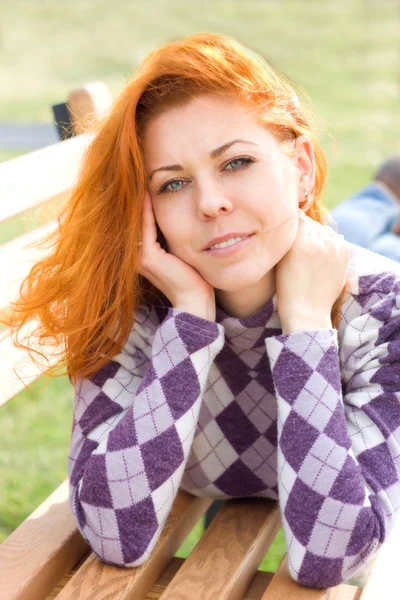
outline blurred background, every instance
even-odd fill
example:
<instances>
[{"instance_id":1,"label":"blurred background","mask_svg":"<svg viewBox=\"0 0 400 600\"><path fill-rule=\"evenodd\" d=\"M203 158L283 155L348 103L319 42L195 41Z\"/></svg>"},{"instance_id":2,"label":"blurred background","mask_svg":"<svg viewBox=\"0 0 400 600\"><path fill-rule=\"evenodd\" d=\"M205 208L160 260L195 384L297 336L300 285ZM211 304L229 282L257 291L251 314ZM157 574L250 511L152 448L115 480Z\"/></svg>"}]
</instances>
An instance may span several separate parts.
<instances>
[{"instance_id":1,"label":"blurred background","mask_svg":"<svg viewBox=\"0 0 400 600\"><path fill-rule=\"evenodd\" d=\"M159 46L192 33L206 31L232 35L258 52L302 89L311 100L321 141L328 160L329 171L325 200L327 206L332 207L369 182L376 166L388 155L400 152L400 0L145 0L15 0L0 2L0 162L58 141L51 106L65 101L70 90L95 80L106 83L115 98L146 55ZM31 385L31 392L23 392L1 408L0 479L0 543L67 477L67 458L72 419L72 389L68 380L62 377L48 381L44 376ZM30 229L38 216L36 210L5 222L0 230L0 244ZM274 572L285 549L282 529L261 567ZM201 534L204 523L200 522L177 555L186 556Z\"/></svg>"}]
</instances>

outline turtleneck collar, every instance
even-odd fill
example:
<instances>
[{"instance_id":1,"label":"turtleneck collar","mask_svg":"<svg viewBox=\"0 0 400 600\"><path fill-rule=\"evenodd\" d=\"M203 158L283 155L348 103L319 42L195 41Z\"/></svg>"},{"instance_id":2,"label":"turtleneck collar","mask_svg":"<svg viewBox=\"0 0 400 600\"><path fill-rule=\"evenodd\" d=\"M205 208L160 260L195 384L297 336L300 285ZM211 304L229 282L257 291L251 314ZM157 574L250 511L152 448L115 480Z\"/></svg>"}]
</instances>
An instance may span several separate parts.
<instances>
[{"instance_id":1,"label":"turtleneck collar","mask_svg":"<svg viewBox=\"0 0 400 600\"><path fill-rule=\"evenodd\" d=\"M225 342L231 346L242 349L247 349L263 347L265 338L280 334L282 330L280 319L277 310L277 297L275 293L256 314L245 318L239 318L233 317L226 313L217 303L216 308L216 322L223 325L225 333ZM172 306L169 300L160 292L156 302L152 303L158 315L160 322L167 316L168 308Z\"/></svg>"},{"instance_id":2,"label":"turtleneck collar","mask_svg":"<svg viewBox=\"0 0 400 600\"><path fill-rule=\"evenodd\" d=\"M240 318L233 317L229 315L217 304L216 309L216 322L223 325L225 332L225 338L227 343L238 348L247 349L263 346L265 338L282 333L281 324L277 310L277 297L275 292L273 297L269 299L259 311L250 317Z\"/></svg>"}]
</instances>

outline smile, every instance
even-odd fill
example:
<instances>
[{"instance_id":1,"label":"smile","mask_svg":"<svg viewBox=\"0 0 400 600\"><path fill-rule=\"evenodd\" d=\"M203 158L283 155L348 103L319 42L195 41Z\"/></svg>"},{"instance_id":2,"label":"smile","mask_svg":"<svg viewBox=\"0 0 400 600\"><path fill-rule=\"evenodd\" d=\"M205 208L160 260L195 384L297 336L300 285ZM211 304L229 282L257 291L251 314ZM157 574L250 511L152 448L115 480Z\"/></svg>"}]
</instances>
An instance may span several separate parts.
<instances>
[{"instance_id":1,"label":"smile","mask_svg":"<svg viewBox=\"0 0 400 600\"><path fill-rule=\"evenodd\" d=\"M248 245L251 241L254 236L254 234L230 244L224 247L210 248L203 251L210 254L215 256L222 257L228 256L242 249Z\"/></svg>"}]
</instances>

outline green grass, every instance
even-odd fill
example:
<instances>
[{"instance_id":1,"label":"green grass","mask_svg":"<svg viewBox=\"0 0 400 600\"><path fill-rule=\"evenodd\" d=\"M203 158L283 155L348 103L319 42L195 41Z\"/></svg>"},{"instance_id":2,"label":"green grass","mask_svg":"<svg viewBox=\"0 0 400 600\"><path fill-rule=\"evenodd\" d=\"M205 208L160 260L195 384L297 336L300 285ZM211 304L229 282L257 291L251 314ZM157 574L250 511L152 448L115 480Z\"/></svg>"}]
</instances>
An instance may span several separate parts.
<instances>
[{"instance_id":1,"label":"green grass","mask_svg":"<svg viewBox=\"0 0 400 600\"><path fill-rule=\"evenodd\" d=\"M67 3L53 1L15 0L11 3L0 3L1 79L0 121L51 121L51 105L65 100L70 89L96 79L107 83L115 97L149 51L170 41L198 31L209 31L233 35L266 57L311 97L317 117L320 136L330 167L325 198L326 206L331 207L369 181L376 165L390 153L399 152L400 112L400 76L399 7L397 1L375 2L371 0L240 0L162 0L144 1L71 0ZM32 393L24 392L1 408L0 419L2 434L0 461L0 542L67 476L67 459L72 413L72 389L67 378L53 380L39 393L43 378L32 386ZM35 220L44 220L35 210L6 222L0 230L0 241L5 241L29 229ZM261 567L275 571L285 550L284 531L280 531ZM177 555L186 556L200 537L203 525L201 519ZM6 160L22 152L0 152L0 160Z\"/></svg>"},{"instance_id":2,"label":"green grass","mask_svg":"<svg viewBox=\"0 0 400 600\"><path fill-rule=\"evenodd\" d=\"M72 424L72 390L67 377L51 378L43 376L1 408L0 421L2 430L0 472L0 541L4 540L19 524L26 517L66 478L66 465L70 433Z\"/></svg>"}]
</instances>

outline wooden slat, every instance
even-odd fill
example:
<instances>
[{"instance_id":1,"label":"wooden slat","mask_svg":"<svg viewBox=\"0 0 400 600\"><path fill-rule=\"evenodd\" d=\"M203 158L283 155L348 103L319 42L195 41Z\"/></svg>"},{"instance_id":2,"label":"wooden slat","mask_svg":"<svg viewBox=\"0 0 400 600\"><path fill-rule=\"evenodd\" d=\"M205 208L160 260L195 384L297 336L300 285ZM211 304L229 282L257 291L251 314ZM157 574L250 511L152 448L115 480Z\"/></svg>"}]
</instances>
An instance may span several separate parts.
<instances>
[{"instance_id":1,"label":"wooden slat","mask_svg":"<svg viewBox=\"0 0 400 600\"><path fill-rule=\"evenodd\" d=\"M184 562L183 558L174 557L168 565L157 581L147 593L144 600L158 600ZM273 577L273 573L258 571L252 581L242 600L261 600L262 595ZM63 577L60 582L48 596L45 600L55 600L57 596L76 573L84 561L86 557L83 557L71 571Z\"/></svg>"},{"instance_id":2,"label":"wooden slat","mask_svg":"<svg viewBox=\"0 0 400 600\"><path fill-rule=\"evenodd\" d=\"M146 595L144 600L158 600L169 584L178 571L184 563L185 559L181 558L174 557L168 565L156 583L152 587Z\"/></svg>"},{"instance_id":3,"label":"wooden slat","mask_svg":"<svg viewBox=\"0 0 400 600\"><path fill-rule=\"evenodd\" d=\"M30 357L26 351L15 346L8 330L0 331L0 406L12 398L41 375L45 371L51 367L57 365L61 359L58 354L62 349L62 345L56 348L42 344L40 346L31 339L29 345L33 348L37 348L45 355L46 360L38 355L39 364L42 368L31 361ZM22 328L20 336L21 341L29 336L29 331L32 331L34 325L33 321L26 326Z\"/></svg>"},{"instance_id":4,"label":"wooden slat","mask_svg":"<svg viewBox=\"0 0 400 600\"><path fill-rule=\"evenodd\" d=\"M228 500L217 514L209 527L166 590L161 596L162 600L190 600L194 599L209 600L241 600L266 552L272 543L280 526L279 505L275 502L262 499Z\"/></svg>"},{"instance_id":5,"label":"wooden slat","mask_svg":"<svg viewBox=\"0 0 400 600\"><path fill-rule=\"evenodd\" d=\"M80 568L83 563L88 559L91 554L90 550L85 554L84 554L80 560L75 564L69 572L64 574L62 578L57 584L51 592L46 598L46 600L54 600L57 596L77 572Z\"/></svg>"},{"instance_id":6,"label":"wooden slat","mask_svg":"<svg viewBox=\"0 0 400 600\"><path fill-rule=\"evenodd\" d=\"M382 597L386 600L398 600L400 593L399 571L400 541L400 516L398 515L393 528L383 545L376 554L369 571L366 580L361 597L362 600L375 600Z\"/></svg>"},{"instance_id":7,"label":"wooden slat","mask_svg":"<svg viewBox=\"0 0 400 600\"><path fill-rule=\"evenodd\" d=\"M166 589L170 582L184 563L185 559L179 558L173 558L167 568L157 582L148 593L145 598L145 600L158 600ZM273 573L257 571L249 587L243 596L243 600L260 600L264 591L267 587L273 576Z\"/></svg>"},{"instance_id":8,"label":"wooden slat","mask_svg":"<svg viewBox=\"0 0 400 600\"><path fill-rule=\"evenodd\" d=\"M32 243L37 242L56 229L57 225L57 221L53 221L45 225L37 228L0 246L0 311L9 306L11 302L17 299L20 286L23 280L28 274L33 265L50 251L42 247L37 248L27 247Z\"/></svg>"},{"instance_id":9,"label":"wooden slat","mask_svg":"<svg viewBox=\"0 0 400 600\"><path fill-rule=\"evenodd\" d=\"M0 546L0 594L1 600L42 600L54 587L64 574L70 570L84 554L88 551L89 547L77 529L68 502L68 480L66 480L9 536Z\"/></svg>"},{"instance_id":10,"label":"wooden slat","mask_svg":"<svg viewBox=\"0 0 400 600\"><path fill-rule=\"evenodd\" d=\"M144 600L146 594L158 579L191 530L211 504L213 500L195 497L180 489L177 496L160 537L151 555L143 565L135 568L120 568L105 564L92 553L89 557L57 597L57 600L115 600Z\"/></svg>"},{"instance_id":11,"label":"wooden slat","mask_svg":"<svg viewBox=\"0 0 400 600\"><path fill-rule=\"evenodd\" d=\"M0 222L51 199L58 197L75 186L83 155L91 139L90 135L84 134L49 146L7 161L0 163Z\"/></svg>"},{"instance_id":12,"label":"wooden slat","mask_svg":"<svg viewBox=\"0 0 400 600\"><path fill-rule=\"evenodd\" d=\"M261 600L262 595L272 579L273 573L266 572L258 570L243 597L243 600Z\"/></svg>"},{"instance_id":13,"label":"wooden slat","mask_svg":"<svg viewBox=\"0 0 400 600\"><path fill-rule=\"evenodd\" d=\"M268 587L263 595L261 600L359 600L361 589L355 586L343 584L327 589L319 589L306 587L301 585L294 581L290 575L288 568L288 559L286 554ZM374 599L378 600L379 596Z\"/></svg>"}]
</instances>

